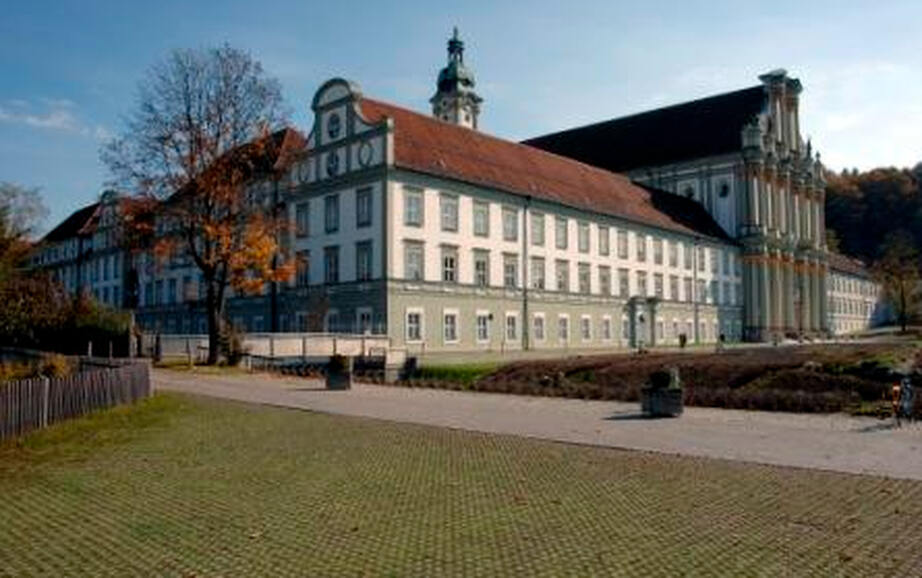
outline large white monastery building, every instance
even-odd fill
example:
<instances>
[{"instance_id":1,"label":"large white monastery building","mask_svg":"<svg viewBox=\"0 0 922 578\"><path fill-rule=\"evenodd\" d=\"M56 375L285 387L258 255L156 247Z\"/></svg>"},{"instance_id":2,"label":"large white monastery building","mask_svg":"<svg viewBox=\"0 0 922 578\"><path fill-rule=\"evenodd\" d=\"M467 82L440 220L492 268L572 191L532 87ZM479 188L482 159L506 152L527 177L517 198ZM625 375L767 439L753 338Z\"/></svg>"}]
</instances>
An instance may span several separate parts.
<instances>
[{"instance_id":1,"label":"large white monastery building","mask_svg":"<svg viewBox=\"0 0 922 578\"><path fill-rule=\"evenodd\" d=\"M484 101L475 91L475 77L464 61L464 45L456 33L448 44L448 64L439 74L429 115L367 97L355 83L336 78L323 83L312 100L314 119L306 144L285 180L252 185L284 206L294 226L285 246L299 261L296 277L287 285L268 287L262 296L231 298L227 309L232 321L248 331L317 331L388 334L394 346L406 346L410 352L539 349L580 349L677 344L683 335L690 343L852 332L866 328L874 314L878 291L858 264L830 256L825 249L822 172L818 157L800 137L797 107L801 85L782 71L766 74L754 88L518 143L481 133L477 121ZM118 258L132 287L97 295L116 307L131 302L143 327L169 333L201 333L205 324L197 272L182 261L160 269L144 258ZM56 246L92 236L89 216L77 213L49 235L35 259L81 287L92 277L94 246L60 256ZM114 202L110 197L88 211L97 221Z\"/></svg>"}]
</instances>

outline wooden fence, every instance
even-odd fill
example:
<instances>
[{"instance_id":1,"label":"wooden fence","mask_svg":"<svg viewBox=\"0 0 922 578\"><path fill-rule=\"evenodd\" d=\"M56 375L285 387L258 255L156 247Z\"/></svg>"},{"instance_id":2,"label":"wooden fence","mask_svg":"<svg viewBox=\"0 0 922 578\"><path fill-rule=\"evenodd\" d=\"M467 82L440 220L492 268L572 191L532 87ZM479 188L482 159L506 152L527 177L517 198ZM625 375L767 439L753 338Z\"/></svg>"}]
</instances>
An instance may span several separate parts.
<instances>
[{"instance_id":1,"label":"wooden fence","mask_svg":"<svg viewBox=\"0 0 922 578\"><path fill-rule=\"evenodd\" d=\"M0 383L0 439L18 436L35 429L41 428L59 421L83 415L96 410L134 402L151 395L150 367L146 362L118 363L111 367L85 365L87 370L62 378L49 378L41 377Z\"/></svg>"}]
</instances>

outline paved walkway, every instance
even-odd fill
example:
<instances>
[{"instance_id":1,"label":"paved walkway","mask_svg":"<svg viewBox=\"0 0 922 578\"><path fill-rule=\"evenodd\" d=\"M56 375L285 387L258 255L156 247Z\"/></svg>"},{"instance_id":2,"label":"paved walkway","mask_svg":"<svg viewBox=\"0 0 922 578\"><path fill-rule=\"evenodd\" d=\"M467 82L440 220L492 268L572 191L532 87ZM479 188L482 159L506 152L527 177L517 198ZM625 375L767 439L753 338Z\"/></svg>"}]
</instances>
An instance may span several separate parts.
<instances>
[{"instance_id":1,"label":"paved walkway","mask_svg":"<svg viewBox=\"0 0 922 578\"><path fill-rule=\"evenodd\" d=\"M890 421L835 415L790 414L688 407L679 419L648 420L638 416L638 405L618 402L589 401L367 385L359 385L349 391L325 391L317 381L261 375L205 375L165 370L154 370L155 388L256 403L493 433L517 435L566 442L745 461L922 480L922 427L918 424L895 429Z\"/></svg>"}]
</instances>

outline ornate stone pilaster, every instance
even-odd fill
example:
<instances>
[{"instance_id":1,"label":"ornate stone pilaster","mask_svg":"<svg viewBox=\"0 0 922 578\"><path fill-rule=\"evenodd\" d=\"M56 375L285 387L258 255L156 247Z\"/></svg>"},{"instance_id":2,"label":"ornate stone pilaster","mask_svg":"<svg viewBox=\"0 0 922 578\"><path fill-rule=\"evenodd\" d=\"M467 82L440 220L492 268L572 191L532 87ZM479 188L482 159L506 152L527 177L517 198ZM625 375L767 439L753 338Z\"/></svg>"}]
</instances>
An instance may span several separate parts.
<instances>
[{"instance_id":1,"label":"ornate stone pilaster","mask_svg":"<svg viewBox=\"0 0 922 578\"><path fill-rule=\"evenodd\" d=\"M796 325L794 305L795 283L795 266L793 255L789 253L784 256L783 270L784 274L784 288L783 292L784 312L784 328L786 332L796 332Z\"/></svg>"}]
</instances>

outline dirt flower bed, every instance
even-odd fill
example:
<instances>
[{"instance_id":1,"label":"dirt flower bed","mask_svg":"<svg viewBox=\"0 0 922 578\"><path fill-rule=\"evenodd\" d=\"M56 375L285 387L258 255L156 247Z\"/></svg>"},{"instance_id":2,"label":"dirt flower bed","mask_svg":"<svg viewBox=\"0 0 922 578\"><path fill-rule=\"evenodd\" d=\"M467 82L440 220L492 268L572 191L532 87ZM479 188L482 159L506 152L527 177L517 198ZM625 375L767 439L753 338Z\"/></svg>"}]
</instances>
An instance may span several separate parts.
<instances>
[{"instance_id":1,"label":"dirt flower bed","mask_svg":"<svg viewBox=\"0 0 922 578\"><path fill-rule=\"evenodd\" d=\"M875 344L732 349L719 354L685 353L654 353L640 356L627 354L516 362L502 366L475 380L466 382L426 378L409 380L409 385L491 392L606 400L639 401L641 389L652 372L670 367L679 369L685 392L685 403L690 405L778 411L817 412L861 411L871 413L884 411L892 381L890 368L918 354L912 345Z\"/></svg>"}]
</instances>

